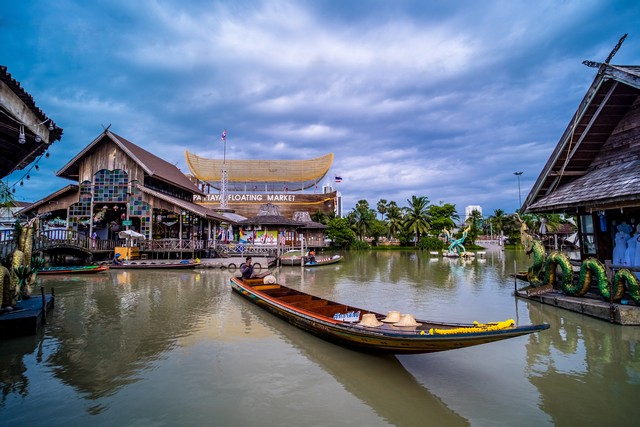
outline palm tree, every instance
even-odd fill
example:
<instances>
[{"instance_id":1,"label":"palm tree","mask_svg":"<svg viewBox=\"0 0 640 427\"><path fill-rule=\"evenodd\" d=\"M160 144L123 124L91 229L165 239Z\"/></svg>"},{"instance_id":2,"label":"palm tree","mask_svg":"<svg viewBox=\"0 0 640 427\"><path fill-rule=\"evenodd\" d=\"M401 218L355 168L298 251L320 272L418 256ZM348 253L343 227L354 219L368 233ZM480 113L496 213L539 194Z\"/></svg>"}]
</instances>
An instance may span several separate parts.
<instances>
[{"instance_id":1,"label":"palm tree","mask_svg":"<svg viewBox=\"0 0 640 427\"><path fill-rule=\"evenodd\" d=\"M430 227L429 224L430 217L428 213L429 199L425 196L416 197L412 195L412 199L407 199L409 206L404 208L405 215L404 218L404 229L416 235L416 246L422 234L427 233Z\"/></svg>"},{"instance_id":2,"label":"palm tree","mask_svg":"<svg viewBox=\"0 0 640 427\"><path fill-rule=\"evenodd\" d=\"M397 205L394 201L390 201L386 208L387 222L389 237L394 238L402 231L404 219L403 216L403 211Z\"/></svg>"},{"instance_id":3,"label":"palm tree","mask_svg":"<svg viewBox=\"0 0 640 427\"><path fill-rule=\"evenodd\" d=\"M377 204L377 212L380 213L381 217L380 219L383 220L385 214L387 210L387 201L384 199L380 199Z\"/></svg>"},{"instance_id":4,"label":"palm tree","mask_svg":"<svg viewBox=\"0 0 640 427\"><path fill-rule=\"evenodd\" d=\"M496 235L501 235L504 228L504 223L507 219L504 211L500 209L494 210L494 215L490 216L489 219L493 227L493 230Z\"/></svg>"},{"instance_id":5,"label":"palm tree","mask_svg":"<svg viewBox=\"0 0 640 427\"><path fill-rule=\"evenodd\" d=\"M372 221L376 219L375 211L369 207L367 200L359 200L357 203L353 211L349 212L350 221L360 239L362 241L372 227Z\"/></svg>"}]
</instances>

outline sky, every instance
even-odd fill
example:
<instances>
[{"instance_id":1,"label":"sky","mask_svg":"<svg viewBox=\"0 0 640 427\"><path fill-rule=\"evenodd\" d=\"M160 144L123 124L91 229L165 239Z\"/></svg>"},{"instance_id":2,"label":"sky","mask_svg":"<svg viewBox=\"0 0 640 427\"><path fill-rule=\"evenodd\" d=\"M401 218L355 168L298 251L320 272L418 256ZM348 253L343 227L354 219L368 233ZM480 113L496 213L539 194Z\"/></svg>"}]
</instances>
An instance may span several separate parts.
<instances>
[{"instance_id":1,"label":"sky","mask_svg":"<svg viewBox=\"0 0 640 427\"><path fill-rule=\"evenodd\" d=\"M38 107L64 130L62 138L51 146L49 159L43 158L25 181L23 170L8 176L9 186L22 180L25 186L16 186L15 199L34 202L74 182L54 176L56 172L110 126L110 130L188 172L184 150L206 158L223 158L222 130L227 130L226 156L230 159L308 159L334 153L333 166L321 184L328 183L342 192L344 215L364 198L374 208L380 198L406 207L411 196L426 196L432 204L454 203L461 218L467 205L479 205L486 217L498 209L513 213L527 196L595 76L596 70L582 64L583 59L602 62L624 34L629 34L611 64L640 65L640 3L635 1L555 0L524 1L400 0L245 0L223 1L197 0L164 1L160 0L4 0L0 9L0 62L34 99Z\"/></svg>"}]
</instances>

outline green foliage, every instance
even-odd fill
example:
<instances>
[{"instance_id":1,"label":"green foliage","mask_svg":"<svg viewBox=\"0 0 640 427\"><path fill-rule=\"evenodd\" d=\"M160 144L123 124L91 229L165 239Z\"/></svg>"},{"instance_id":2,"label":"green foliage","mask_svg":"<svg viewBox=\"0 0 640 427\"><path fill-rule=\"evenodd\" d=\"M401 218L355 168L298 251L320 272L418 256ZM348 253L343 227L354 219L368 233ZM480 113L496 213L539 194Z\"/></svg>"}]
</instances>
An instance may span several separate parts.
<instances>
[{"instance_id":1,"label":"green foliage","mask_svg":"<svg viewBox=\"0 0 640 427\"><path fill-rule=\"evenodd\" d=\"M353 230L357 233L358 237L362 240L367 237L370 230L376 217L375 211L369 207L367 200L359 200L354 209L348 214L347 218L348 218Z\"/></svg>"},{"instance_id":2,"label":"green foliage","mask_svg":"<svg viewBox=\"0 0 640 427\"><path fill-rule=\"evenodd\" d=\"M437 237L433 236L423 236L418 243L417 247L421 250L437 251L444 250L445 246L444 242Z\"/></svg>"},{"instance_id":3,"label":"green foliage","mask_svg":"<svg viewBox=\"0 0 640 427\"><path fill-rule=\"evenodd\" d=\"M353 241L357 240L357 236L350 226L349 220L346 218L335 218L329 221L327 231L327 236L331 241L331 246L344 249L349 248Z\"/></svg>"},{"instance_id":4,"label":"green foliage","mask_svg":"<svg viewBox=\"0 0 640 427\"><path fill-rule=\"evenodd\" d=\"M397 234L396 238L397 237L399 241L401 246L408 246L411 244L414 237L414 233L410 231L406 230L402 230Z\"/></svg>"},{"instance_id":5,"label":"green foliage","mask_svg":"<svg viewBox=\"0 0 640 427\"><path fill-rule=\"evenodd\" d=\"M439 235L443 229L451 229L455 228L455 220L459 220L455 205L447 203L443 204L437 205L430 205L427 211L430 217L431 234L435 236Z\"/></svg>"},{"instance_id":6,"label":"green foliage","mask_svg":"<svg viewBox=\"0 0 640 427\"><path fill-rule=\"evenodd\" d=\"M420 240L421 235L427 233L430 228L429 222L430 218L428 211L429 199L425 196L417 197L412 195L412 198L407 200L409 206L404 208L405 215L404 218L404 229L416 235L416 242Z\"/></svg>"},{"instance_id":7,"label":"green foliage","mask_svg":"<svg viewBox=\"0 0 640 427\"><path fill-rule=\"evenodd\" d=\"M368 243L364 241L360 240L354 240L351 244L349 248L351 250L366 250L370 249L370 247Z\"/></svg>"},{"instance_id":8,"label":"green foliage","mask_svg":"<svg viewBox=\"0 0 640 427\"><path fill-rule=\"evenodd\" d=\"M374 219L371 223L369 234L369 236L373 238L373 242L376 247L380 238L388 233L387 226L385 222L381 220Z\"/></svg>"}]
</instances>

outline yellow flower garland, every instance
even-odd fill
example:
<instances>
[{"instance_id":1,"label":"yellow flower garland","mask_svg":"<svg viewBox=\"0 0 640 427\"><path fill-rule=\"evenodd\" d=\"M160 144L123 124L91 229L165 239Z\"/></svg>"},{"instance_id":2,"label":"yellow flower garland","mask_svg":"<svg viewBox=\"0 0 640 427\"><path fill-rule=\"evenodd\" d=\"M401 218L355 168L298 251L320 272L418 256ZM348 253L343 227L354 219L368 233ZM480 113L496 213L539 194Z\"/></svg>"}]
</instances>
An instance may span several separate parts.
<instances>
[{"instance_id":1,"label":"yellow flower garland","mask_svg":"<svg viewBox=\"0 0 640 427\"><path fill-rule=\"evenodd\" d=\"M448 329L437 329L431 328L428 333L430 335L444 335L466 333L473 333L480 332L495 331L509 328L516 325L514 319L509 319L501 322L493 322L482 324L476 321L473 322L474 326L467 327L463 327ZM423 330L420 335L424 335L425 333Z\"/></svg>"}]
</instances>

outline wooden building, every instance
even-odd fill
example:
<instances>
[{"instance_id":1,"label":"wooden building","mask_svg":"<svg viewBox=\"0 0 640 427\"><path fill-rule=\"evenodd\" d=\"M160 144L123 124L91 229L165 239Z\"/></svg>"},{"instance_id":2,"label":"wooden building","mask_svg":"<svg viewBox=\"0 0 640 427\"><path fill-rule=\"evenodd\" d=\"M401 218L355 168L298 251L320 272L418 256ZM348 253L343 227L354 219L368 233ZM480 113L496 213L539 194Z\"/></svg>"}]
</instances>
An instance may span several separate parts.
<instances>
[{"instance_id":1,"label":"wooden building","mask_svg":"<svg viewBox=\"0 0 640 427\"><path fill-rule=\"evenodd\" d=\"M215 237L216 227L222 222L234 224L233 220L193 202L194 195L202 195L199 189L176 167L107 129L58 171L56 175L76 182L31 205L23 214L50 214L45 224L59 217L66 225L66 232L85 239L96 234L100 241L117 241L120 230L131 229L145 236L146 241L157 242L164 240L179 240L180 244L168 244L166 250L182 251L189 248L193 252L207 249L207 243ZM162 245L156 245L148 248L162 251ZM183 242L191 242L188 248Z\"/></svg>"},{"instance_id":2,"label":"wooden building","mask_svg":"<svg viewBox=\"0 0 640 427\"><path fill-rule=\"evenodd\" d=\"M47 153L48 147L53 143L61 139L63 130L55 124L53 120L44 114L36 105L33 99L10 74L5 66L0 66L0 179L15 171L24 169L30 164Z\"/></svg>"},{"instance_id":3,"label":"wooden building","mask_svg":"<svg viewBox=\"0 0 640 427\"><path fill-rule=\"evenodd\" d=\"M596 76L525 201L521 211L531 213L564 213L577 218L581 259L595 257L604 263L608 261L616 265L615 258L616 240L621 229L629 230L628 239L640 236L640 140L640 66L611 65L608 60L604 63L584 62L589 66L597 67ZM628 265L636 265L632 259Z\"/></svg>"}]
</instances>

